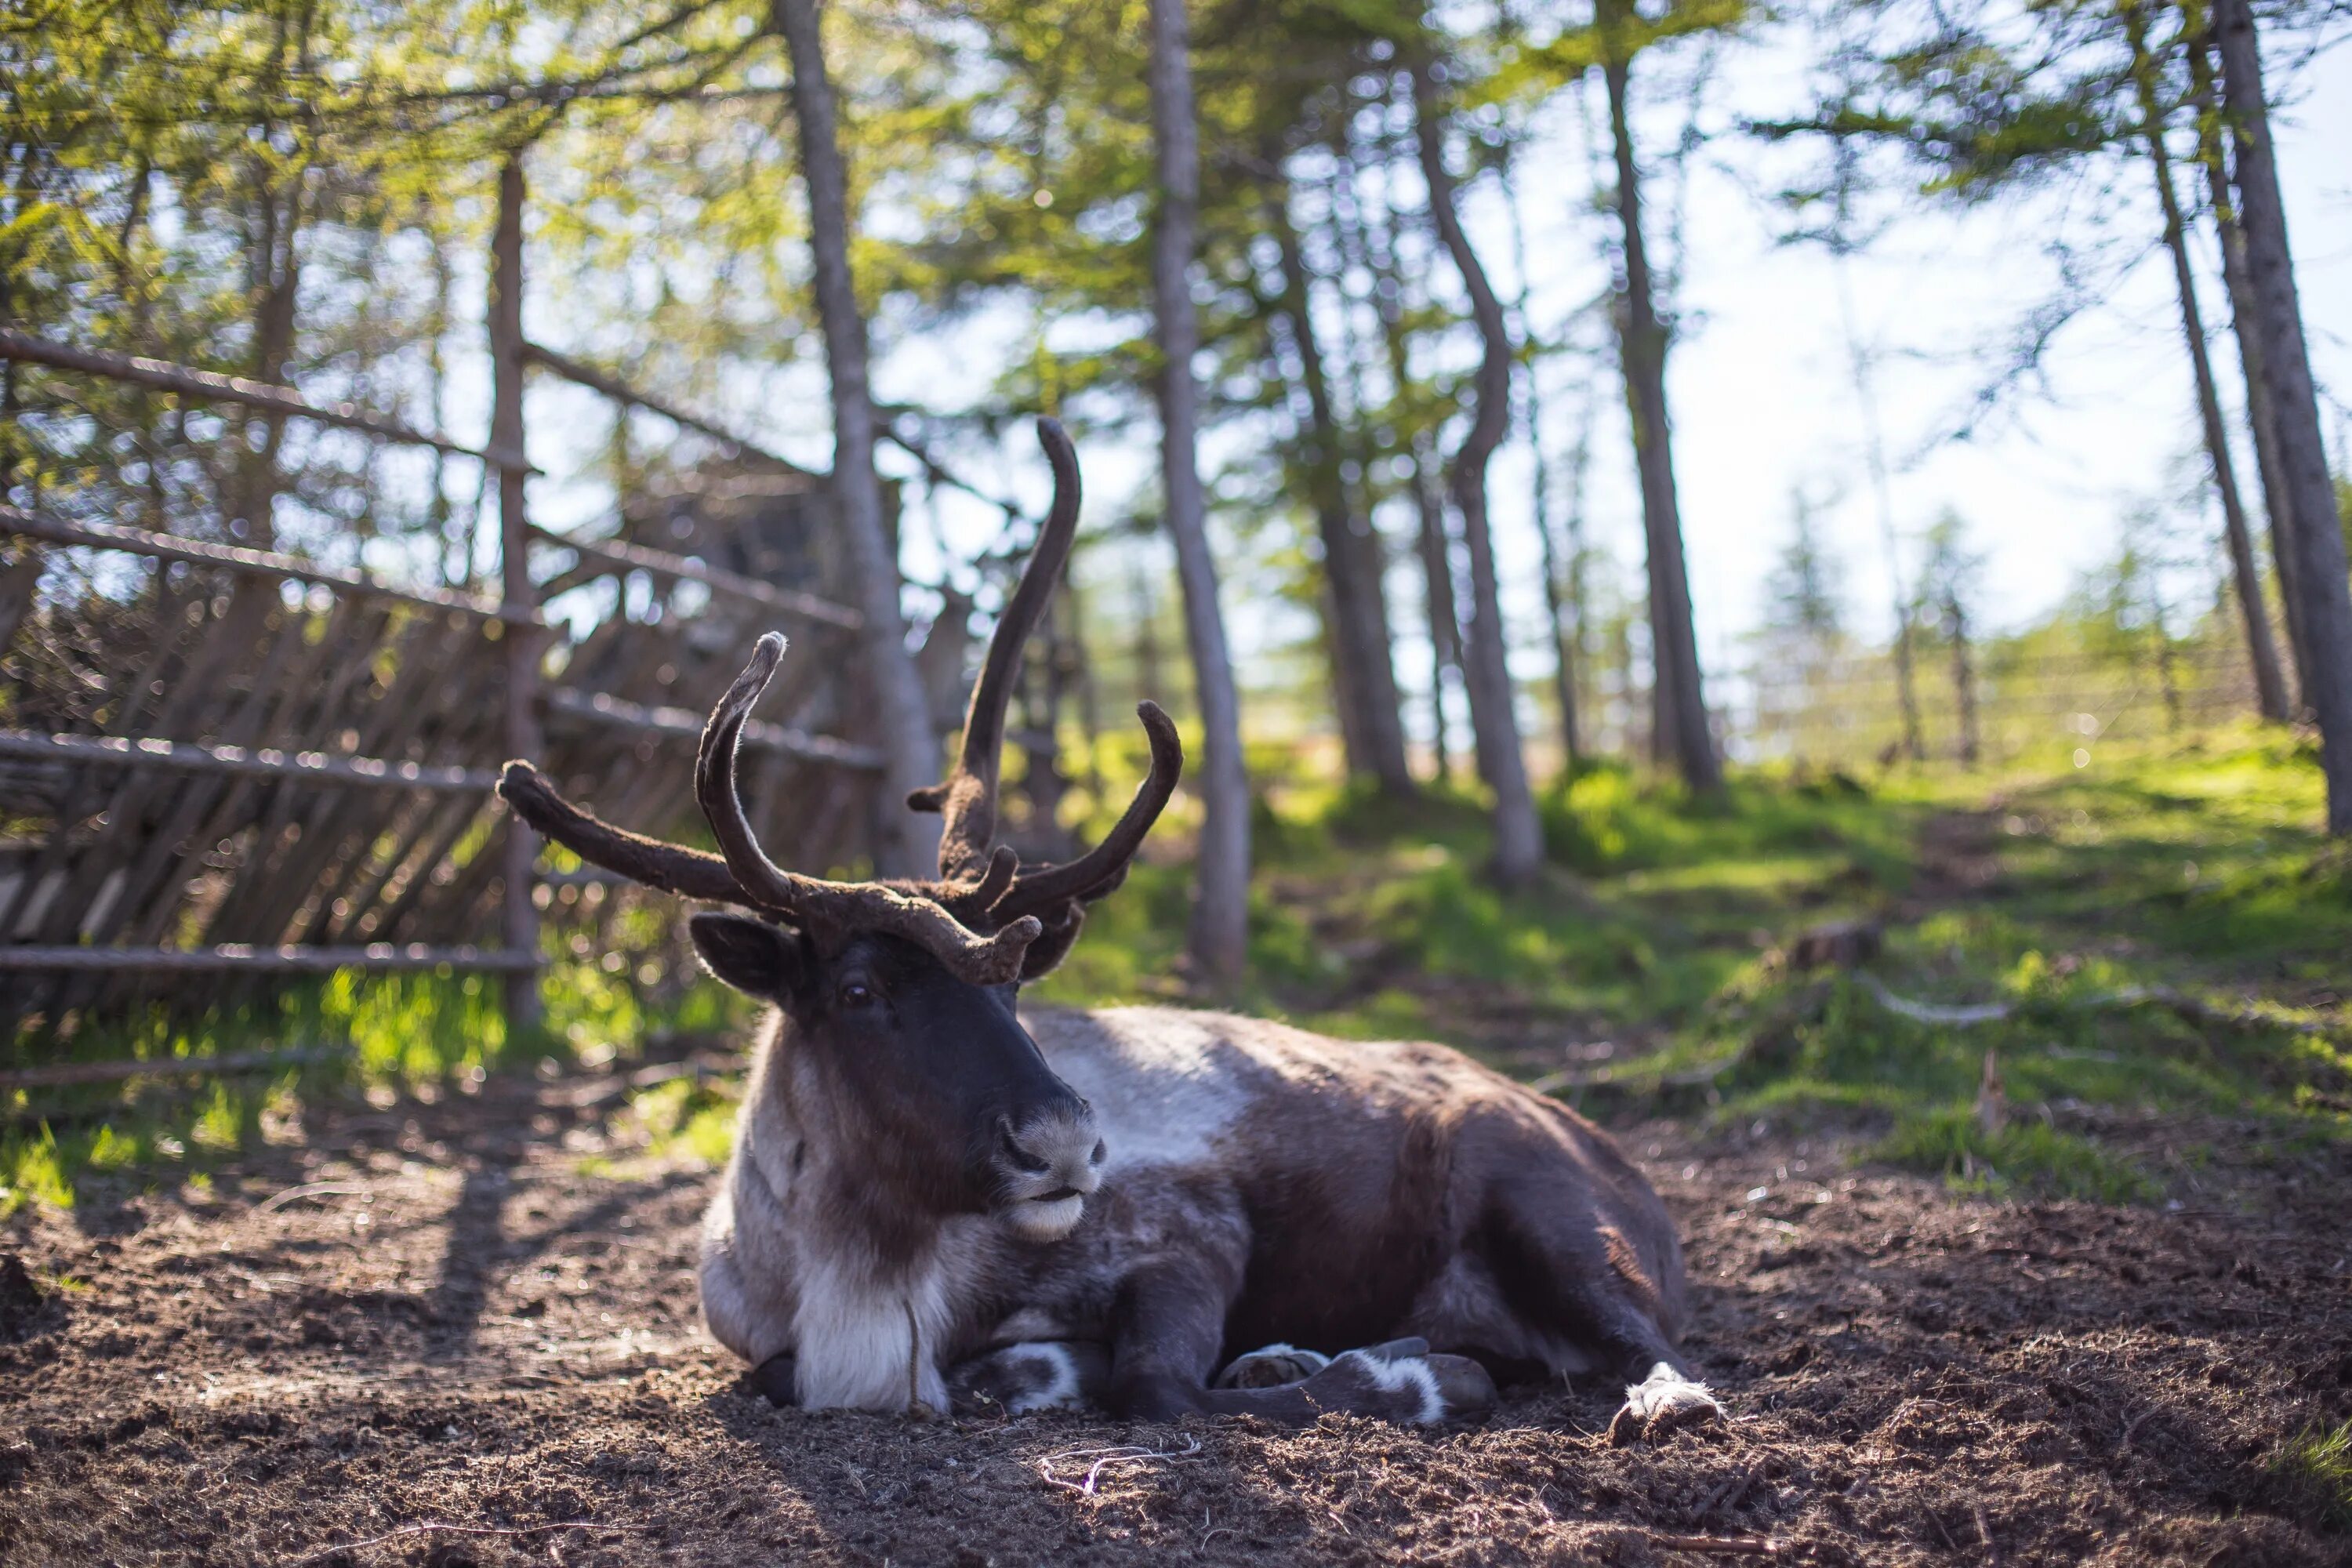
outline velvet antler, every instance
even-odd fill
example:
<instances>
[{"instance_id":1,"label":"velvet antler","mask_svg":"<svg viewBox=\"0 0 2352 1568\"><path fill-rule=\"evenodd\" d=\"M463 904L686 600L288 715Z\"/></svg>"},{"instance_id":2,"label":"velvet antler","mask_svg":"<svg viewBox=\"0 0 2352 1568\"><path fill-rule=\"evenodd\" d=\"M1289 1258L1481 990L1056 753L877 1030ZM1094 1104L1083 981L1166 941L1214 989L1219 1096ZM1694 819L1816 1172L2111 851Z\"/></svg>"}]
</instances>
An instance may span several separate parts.
<instances>
[{"instance_id":1,"label":"velvet antler","mask_svg":"<svg viewBox=\"0 0 2352 1568\"><path fill-rule=\"evenodd\" d=\"M1044 930L1034 916L996 921L992 933L975 932L931 896L876 882L839 883L786 871L771 862L757 842L735 784L740 732L782 657L785 642L772 632L760 638L750 662L715 707L703 731L696 766L696 797L722 848L722 857L646 837L610 826L563 799L529 762L509 762L501 774L499 793L527 823L591 862L645 884L698 899L739 904L797 927L879 931L919 944L959 977L980 986L1006 984L1021 975L1025 950ZM1010 884L1010 853L994 858L975 887Z\"/></svg>"},{"instance_id":2,"label":"velvet antler","mask_svg":"<svg viewBox=\"0 0 2352 1568\"><path fill-rule=\"evenodd\" d=\"M914 809L940 811L944 818L940 857L940 899L964 917L1000 923L1034 916L1043 919L1050 935L1032 954L1026 973L1034 976L1056 961L1075 935L1082 903L1104 897L1118 886L1181 776L1182 752L1174 724L1155 703L1146 700L1138 709L1150 748L1150 770L1120 820L1094 850L1063 864L1013 863L1009 848L992 847L998 821L998 793L1006 710L1024 650L1063 574L1077 529L1081 487L1075 452L1058 422L1041 417L1036 429L1055 477L1055 500L1019 583L999 618L971 693L957 766L944 783L910 794L908 804Z\"/></svg>"}]
</instances>

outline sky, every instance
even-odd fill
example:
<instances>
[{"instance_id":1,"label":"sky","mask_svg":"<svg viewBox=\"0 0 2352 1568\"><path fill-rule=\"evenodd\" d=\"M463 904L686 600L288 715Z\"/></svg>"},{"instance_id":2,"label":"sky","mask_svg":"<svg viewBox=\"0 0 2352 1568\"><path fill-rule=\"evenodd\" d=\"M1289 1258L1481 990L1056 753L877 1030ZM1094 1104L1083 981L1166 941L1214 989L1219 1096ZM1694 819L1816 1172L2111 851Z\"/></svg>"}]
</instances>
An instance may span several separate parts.
<instances>
[{"instance_id":1,"label":"sky","mask_svg":"<svg viewBox=\"0 0 2352 1568\"><path fill-rule=\"evenodd\" d=\"M2011 627L2044 615L2116 547L2121 518L2154 505L2210 545L2210 572L2192 566L2184 596L2202 597L2221 567L2218 510L2205 499L2192 386L2148 174L2134 162L2114 180L1958 212L1921 196L1895 200L1883 234L1843 265L1853 332L1873 363L1902 571L1915 565L1917 538L1946 507L1958 510L1984 564L1979 624ZM1765 581L1790 533L1793 490L1811 496L1822 537L1841 563L1850 626L1874 639L1891 631L1891 594L1840 303L1841 265L1818 246L1782 244L1786 217L1767 196L1791 165L1737 131L1738 121L1800 102L1806 64L1795 39L1768 39L1722 50L1680 190L1659 158L1689 123L1681 86L1696 61L1687 53L1661 66L1636 129L1649 153L1654 245L1678 264L1678 330L1668 369L1675 453L1703 660L1714 670L1735 667L1765 611ZM2289 100L2273 120L2303 308L2329 441L2340 467L2352 389L2352 47L2337 47L2271 85ZM1530 319L1544 334L1605 286L1607 273L1579 107L1565 94L1547 111L1521 163ZM1610 360L1561 356L1542 370L1548 442L1559 462L1580 399L1598 409L1587 533L1638 588L1642 531L1620 381ZM899 337L879 323L875 383L882 398L952 408L984 393L1018 324L985 312L950 333ZM2059 234L2100 251L2104 297L2050 342L2038 380L2014 388L1965 438L1953 438L1989 377L1989 357L2057 276L2045 247ZM1518 675L1532 682L1548 668L1528 447L1516 440L1496 458L1491 485L1496 542ZM815 468L830 463L823 381L814 357L770 379L734 416L745 432ZM1149 421L1124 437L1098 436L1083 447L1091 517L1118 515L1157 481ZM1044 468L1026 437L962 461L996 493L1042 504ZM1467 226L1507 296L1516 290L1506 213L1490 179L1472 190ZM1228 586L1228 627L1244 668L1301 630ZM1002 534L1000 512L946 496L936 516L950 554L984 551ZM610 504L558 479L535 490L534 513L558 522ZM559 475L567 464L537 447L579 427L591 458L604 424L534 415L535 457ZM2225 402L2234 410L2243 393L2232 342L2221 332L2213 344ZM2207 255L2200 279L2208 326L2227 324L2227 301ZM941 569L926 528L910 532L907 566L919 578ZM1418 617L1412 573L1401 562L1392 619L1409 628ZM1207 437L1205 466L1264 433L1230 429ZM2242 440L2238 472L2251 501L2260 493ZM1427 656L1400 647L1407 679ZM886 447L885 469L912 470Z\"/></svg>"}]
</instances>

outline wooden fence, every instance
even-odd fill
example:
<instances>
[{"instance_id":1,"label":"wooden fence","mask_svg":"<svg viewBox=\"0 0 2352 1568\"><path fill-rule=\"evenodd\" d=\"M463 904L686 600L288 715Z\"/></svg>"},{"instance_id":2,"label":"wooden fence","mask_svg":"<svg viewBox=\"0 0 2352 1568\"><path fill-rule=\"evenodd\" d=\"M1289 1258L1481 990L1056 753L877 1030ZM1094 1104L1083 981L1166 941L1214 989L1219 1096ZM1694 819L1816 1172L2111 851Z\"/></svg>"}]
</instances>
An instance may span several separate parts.
<instances>
[{"instance_id":1,"label":"wooden fence","mask_svg":"<svg viewBox=\"0 0 2352 1568\"><path fill-rule=\"evenodd\" d=\"M782 624L798 646L764 721L746 732L748 792L779 855L826 866L865 836L879 756L857 739L856 612L837 601L823 479L729 437L730 458L813 544L801 584L782 585L723 560L724 530L709 529L703 560L620 540L579 541L533 527L527 514L523 376L533 367L715 435L715 428L520 336L521 178L511 164L502 176L492 271L493 440L480 448L280 387L0 331L0 359L342 428L482 463L497 508L499 595L388 584L366 574L210 540L0 507L0 648L9 677L0 694L0 1023L16 1030L145 998L232 1000L274 976L348 969L474 971L504 974L510 1018L535 1018L543 910L570 904L594 877L539 865L539 847L490 794L499 762L537 756L562 788L630 826L672 831L691 819L691 755L702 720L757 632ZM616 581L612 610L576 640L540 613L544 598Z\"/></svg>"}]
</instances>

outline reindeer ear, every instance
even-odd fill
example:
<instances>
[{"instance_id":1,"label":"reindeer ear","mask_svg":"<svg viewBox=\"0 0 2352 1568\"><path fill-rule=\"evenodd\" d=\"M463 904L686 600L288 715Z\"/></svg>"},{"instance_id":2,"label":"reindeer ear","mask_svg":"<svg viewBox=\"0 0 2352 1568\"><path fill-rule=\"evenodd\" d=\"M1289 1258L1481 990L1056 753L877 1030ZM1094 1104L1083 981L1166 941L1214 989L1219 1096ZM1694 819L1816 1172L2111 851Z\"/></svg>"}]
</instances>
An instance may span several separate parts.
<instances>
[{"instance_id":1,"label":"reindeer ear","mask_svg":"<svg viewBox=\"0 0 2352 1568\"><path fill-rule=\"evenodd\" d=\"M704 963L719 981L738 990L766 1000L782 1001L796 988L803 976L803 949L797 936L764 921L742 916L705 912L693 915L688 921L690 938Z\"/></svg>"}]
</instances>

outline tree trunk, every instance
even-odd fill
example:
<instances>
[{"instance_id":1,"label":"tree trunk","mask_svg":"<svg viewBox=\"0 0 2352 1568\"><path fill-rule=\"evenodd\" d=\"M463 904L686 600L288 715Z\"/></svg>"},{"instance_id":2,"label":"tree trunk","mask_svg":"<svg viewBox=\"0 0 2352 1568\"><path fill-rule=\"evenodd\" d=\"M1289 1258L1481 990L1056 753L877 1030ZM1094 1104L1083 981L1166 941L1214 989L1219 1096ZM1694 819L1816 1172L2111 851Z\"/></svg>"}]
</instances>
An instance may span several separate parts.
<instances>
[{"instance_id":1,"label":"tree trunk","mask_svg":"<svg viewBox=\"0 0 2352 1568\"><path fill-rule=\"evenodd\" d=\"M1152 236L1154 309L1160 361L1158 391L1163 428L1162 473L1167 524L1175 549L1205 752L1197 784L1205 804L1189 942L1192 961L1203 981L1222 988L1239 981L1246 959L1250 806L1234 679L1223 625L1214 565L1206 532L1205 499L1197 466L1197 389L1192 368L1200 337L1189 278L1197 246L1199 174L1197 133L1190 68L1187 0L1149 0L1151 37L1149 79L1159 198Z\"/></svg>"},{"instance_id":2,"label":"tree trunk","mask_svg":"<svg viewBox=\"0 0 2352 1568\"><path fill-rule=\"evenodd\" d=\"M2177 192L2174 187L2156 79L2157 64L2147 50L2146 14L2140 4L2127 5L2124 16L2141 119L2164 221L2165 242L2172 258L2184 335L2191 365L2204 437L2224 519L2226 539L2261 711L2265 720L2283 723L2288 717L2287 700L2212 372Z\"/></svg>"},{"instance_id":3,"label":"tree trunk","mask_svg":"<svg viewBox=\"0 0 2352 1568\"><path fill-rule=\"evenodd\" d=\"M1472 616L1467 631L1466 683L1482 773L1495 795L1495 877L1505 887L1525 887L1539 874L1544 855L1541 830L1522 754L1499 607L1499 595L1486 508L1486 470L1493 453L1508 431L1514 356L1502 308L1460 222L1453 177L1444 162L1444 113L1439 104L1432 63L1417 55L1411 64L1420 163L1428 189L1431 215L1468 293L1484 349L1471 424L1453 461L1449 479L1471 565Z\"/></svg>"},{"instance_id":4,"label":"tree trunk","mask_svg":"<svg viewBox=\"0 0 2352 1568\"><path fill-rule=\"evenodd\" d=\"M1625 290L1619 332L1641 484L1647 548L1658 750L1674 760L1688 787L1710 794L1721 788L1721 772L1710 734L1697 651L1673 467L1664 380L1666 331L1657 316L1643 232L1638 180L1627 109L1628 65L1622 56L1603 64L1618 177L1617 203L1624 248Z\"/></svg>"},{"instance_id":5,"label":"tree trunk","mask_svg":"<svg viewBox=\"0 0 2352 1568\"><path fill-rule=\"evenodd\" d=\"M2294 711L2309 710L2309 658L2303 637L2292 504L2279 452L2276 417L2263 368L2254 301L2246 266L2244 236L2239 221L2223 147L2209 37L2191 38L2189 52L2193 104L2199 115L2199 161L2203 164L2219 236L2224 283L2231 300L2233 335L2239 346L2249 425L2252 428L2294 684Z\"/></svg>"},{"instance_id":6,"label":"tree trunk","mask_svg":"<svg viewBox=\"0 0 2352 1568\"><path fill-rule=\"evenodd\" d=\"M1959 732L1958 756L1963 766L1973 770L1981 757L1980 727L1971 647L1965 611L1956 593L1947 588L1942 606L1945 628L1950 650Z\"/></svg>"},{"instance_id":7,"label":"tree trunk","mask_svg":"<svg viewBox=\"0 0 2352 1568\"><path fill-rule=\"evenodd\" d=\"M1350 502L1342 469L1345 445L1334 413L1324 359L1313 323L1309 283L1297 233L1288 215L1286 183L1269 193L1268 212L1280 256L1284 286L1283 305L1310 412L1309 476L1330 604L1335 684L1358 754L1349 761L1370 773L1382 792L1397 796L1413 794L1391 648L1391 633L1383 589L1385 561L1381 541Z\"/></svg>"},{"instance_id":8,"label":"tree trunk","mask_svg":"<svg viewBox=\"0 0 2352 1568\"><path fill-rule=\"evenodd\" d=\"M522 239L526 187L520 157L510 153L499 171L488 323L493 363L492 442L506 450L520 452L525 447ZM510 623L505 627L505 742L509 755L533 759L542 754L538 711L541 644L535 628ZM502 939L510 949L536 952L541 947L540 921L533 900L539 838L518 816L509 812L505 820L500 902ZM536 587L529 573L529 528L526 509L527 470L501 463L497 473L500 523L501 605L528 613L537 608ZM541 1021L540 978L535 972L510 973L504 979L504 1014L511 1038L536 1028Z\"/></svg>"},{"instance_id":9,"label":"tree trunk","mask_svg":"<svg viewBox=\"0 0 2352 1568\"><path fill-rule=\"evenodd\" d=\"M1433 478L1438 465L1427 432L1415 428L1396 443L1410 464L1408 481L1416 513L1416 552L1423 567L1425 613L1431 643L1430 704L1435 779L1444 783L1450 775L1446 691L1448 672L1461 669L1459 625L1443 502ZM1392 229L1377 247L1367 233L1366 253L1395 403L1402 407L1412 381L1403 310L1403 285L1396 261Z\"/></svg>"},{"instance_id":10,"label":"tree trunk","mask_svg":"<svg viewBox=\"0 0 2352 1568\"><path fill-rule=\"evenodd\" d=\"M1526 431L1534 463L1533 514L1540 542L1547 617L1554 659L1553 686L1559 727L1562 778L1574 778L1580 759L1574 658L1564 599L1562 564L1552 521L1549 466L1543 440L1538 353L1528 310L1529 280L1523 216L1513 165L1507 161L1502 168L1518 290L1515 307L1521 341L1528 345L1527 363ZM1585 457L1584 435L1580 432L1574 482L1580 488Z\"/></svg>"},{"instance_id":11,"label":"tree trunk","mask_svg":"<svg viewBox=\"0 0 2352 1568\"><path fill-rule=\"evenodd\" d=\"M2296 292L2285 219L2267 122L2256 36L2248 0L2216 0L2213 16L2223 64L2223 94L2237 147L2236 171L2247 265L2266 381L2275 412L2283 473L2296 524L2294 534L2305 637L2310 656L2304 680L2323 738L2322 764L2326 782L2326 829L2331 836L2352 837L2352 590L2326 458Z\"/></svg>"},{"instance_id":12,"label":"tree trunk","mask_svg":"<svg viewBox=\"0 0 2352 1568\"><path fill-rule=\"evenodd\" d=\"M837 139L835 100L824 55L817 0L773 0L772 25L784 40L792 70L792 93L809 208L815 295L825 344L835 430L832 486L863 628L864 657L884 759L877 869L885 876L928 877L935 874L940 819L900 806L908 793L935 784L940 770L940 748L899 606L901 579L886 525L882 489L874 466L875 418L869 389L866 329L856 298L849 258L850 222L845 168Z\"/></svg>"}]
</instances>

